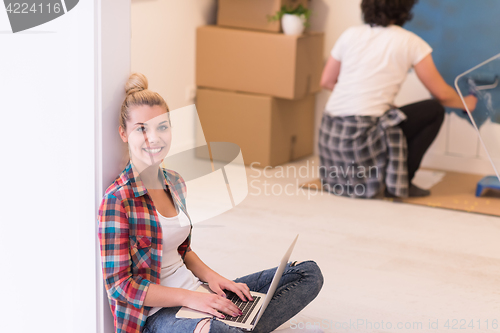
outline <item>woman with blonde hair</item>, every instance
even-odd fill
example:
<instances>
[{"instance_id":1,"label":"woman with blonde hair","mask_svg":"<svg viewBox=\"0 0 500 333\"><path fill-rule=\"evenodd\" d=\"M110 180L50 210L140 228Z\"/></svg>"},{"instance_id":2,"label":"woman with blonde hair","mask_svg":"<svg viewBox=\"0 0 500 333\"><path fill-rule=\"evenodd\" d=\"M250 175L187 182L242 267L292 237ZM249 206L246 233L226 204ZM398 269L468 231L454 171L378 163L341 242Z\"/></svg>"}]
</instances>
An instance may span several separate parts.
<instances>
[{"instance_id":1,"label":"woman with blonde hair","mask_svg":"<svg viewBox=\"0 0 500 333\"><path fill-rule=\"evenodd\" d=\"M212 318L238 317L242 312L236 305L226 298L226 293L233 292L243 301L253 300L249 290L266 293L268 289L276 268L256 273L231 281L218 274L203 263L190 246L192 226L186 206L186 184L177 172L161 168L161 163L169 151L172 138L168 106L160 95L147 89L147 80L144 75L135 73L131 75L126 85L126 97L121 109L119 133L122 140L128 144L131 161L106 191L99 210L99 236L103 274L114 321L116 332L242 332L238 329ZM316 297L322 287L323 279L320 269L312 260L287 265L276 292L254 332L270 332L294 316ZM207 319L190 319L176 318L176 312L183 306L207 313ZM214 294L195 292L202 282L206 282Z\"/></svg>"}]
</instances>

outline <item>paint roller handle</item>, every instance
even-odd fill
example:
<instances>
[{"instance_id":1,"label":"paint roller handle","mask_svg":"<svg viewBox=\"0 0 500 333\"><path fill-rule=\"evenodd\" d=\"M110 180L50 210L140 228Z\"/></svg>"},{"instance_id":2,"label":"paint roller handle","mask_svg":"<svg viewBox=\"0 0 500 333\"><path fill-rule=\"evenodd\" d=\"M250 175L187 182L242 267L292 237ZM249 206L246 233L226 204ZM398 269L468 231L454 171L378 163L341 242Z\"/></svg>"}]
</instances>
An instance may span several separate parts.
<instances>
[{"instance_id":1,"label":"paint roller handle","mask_svg":"<svg viewBox=\"0 0 500 333\"><path fill-rule=\"evenodd\" d=\"M475 110L477 103L478 100L476 95L473 93L471 93L471 94L464 97L464 101L467 108L470 112L473 112ZM463 113L467 113L468 112L464 109Z\"/></svg>"},{"instance_id":2,"label":"paint roller handle","mask_svg":"<svg viewBox=\"0 0 500 333\"><path fill-rule=\"evenodd\" d=\"M468 96L472 96L476 97L477 100L477 91L474 87L476 86L470 85L469 88L469 94ZM464 108L464 110L462 110L463 114L467 114L467 112ZM469 108L469 110L474 111ZM465 99L467 96L465 98L464 96L464 101Z\"/></svg>"},{"instance_id":3,"label":"paint roller handle","mask_svg":"<svg viewBox=\"0 0 500 333\"><path fill-rule=\"evenodd\" d=\"M475 102L477 103L477 99L479 91L483 90L492 89L496 88L499 83L499 77L496 75L488 74L480 73L482 74L477 74L468 78L469 90L469 94L477 98ZM476 104L474 104L472 109L472 105L467 105L467 106L471 112L475 109ZM477 82L482 82L482 85L478 85ZM483 82L489 82L486 84ZM464 110L465 114L467 112Z\"/></svg>"}]
</instances>

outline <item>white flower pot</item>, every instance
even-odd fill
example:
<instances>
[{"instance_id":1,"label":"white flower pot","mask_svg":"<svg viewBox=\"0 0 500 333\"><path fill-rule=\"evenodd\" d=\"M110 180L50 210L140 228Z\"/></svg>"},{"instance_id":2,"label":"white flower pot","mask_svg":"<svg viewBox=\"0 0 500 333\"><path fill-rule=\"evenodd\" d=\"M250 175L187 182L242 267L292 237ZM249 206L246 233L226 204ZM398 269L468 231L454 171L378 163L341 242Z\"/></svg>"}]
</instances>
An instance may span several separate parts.
<instances>
[{"instance_id":1,"label":"white flower pot","mask_svg":"<svg viewBox=\"0 0 500 333\"><path fill-rule=\"evenodd\" d=\"M306 19L304 15L300 15L300 16L292 14L284 14L281 19L282 27L284 34L289 35L301 35L305 29L305 25Z\"/></svg>"}]
</instances>

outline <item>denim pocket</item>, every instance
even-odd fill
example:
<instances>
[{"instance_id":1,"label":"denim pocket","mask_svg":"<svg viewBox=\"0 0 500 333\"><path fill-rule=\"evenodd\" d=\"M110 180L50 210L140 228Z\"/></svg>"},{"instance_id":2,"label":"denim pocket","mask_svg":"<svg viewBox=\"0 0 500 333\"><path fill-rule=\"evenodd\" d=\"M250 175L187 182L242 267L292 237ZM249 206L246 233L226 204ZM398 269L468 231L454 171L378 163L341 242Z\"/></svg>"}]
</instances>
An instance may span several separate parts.
<instances>
[{"instance_id":1,"label":"denim pocket","mask_svg":"<svg viewBox=\"0 0 500 333\"><path fill-rule=\"evenodd\" d=\"M139 268L150 268L151 264L151 237L145 236L130 236L130 253L132 262L135 267Z\"/></svg>"}]
</instances>

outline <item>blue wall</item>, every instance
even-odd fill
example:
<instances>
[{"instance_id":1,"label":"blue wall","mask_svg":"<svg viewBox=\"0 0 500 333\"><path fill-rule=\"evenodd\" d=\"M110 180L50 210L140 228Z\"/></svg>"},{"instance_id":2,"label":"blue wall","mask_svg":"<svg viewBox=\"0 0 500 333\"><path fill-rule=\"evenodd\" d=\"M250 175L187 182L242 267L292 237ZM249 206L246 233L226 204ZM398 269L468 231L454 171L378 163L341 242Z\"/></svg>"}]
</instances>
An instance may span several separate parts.
<instances>
[{"instance_id":1,"label":"blue wall","mask_svg":"<svg viewBox=\"0 0 500 333\"><path fill-rule=\"evenodd\" d=\"M414 19L405 25L406 29L414 32L428 42L433 49L433 57L437 67L447 83L453 86L455 78L460 74L486 60L500 53L500 0L421 0L413 7ZM479 101L474 118L479 127L488 118L495 122L500 123L500 84L497 88L478 93ZM500 77L500 60L495 61L475 71L470 75L478 85L488 84L494 81L496 76ZM469 88L466 80L460 83L462 92L468 92ZM455 112L463 118L468 118L463 112L449 109L448 112Z\"/></svg>"}]
</instances>

